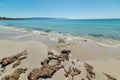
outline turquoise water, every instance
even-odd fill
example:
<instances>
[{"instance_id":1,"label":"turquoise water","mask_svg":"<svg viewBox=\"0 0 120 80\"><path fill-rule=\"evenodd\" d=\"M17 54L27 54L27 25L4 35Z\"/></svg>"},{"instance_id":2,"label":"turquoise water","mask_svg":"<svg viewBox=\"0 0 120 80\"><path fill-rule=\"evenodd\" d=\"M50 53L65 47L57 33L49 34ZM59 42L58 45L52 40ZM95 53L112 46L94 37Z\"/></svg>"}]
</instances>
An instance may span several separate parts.
<instances>
[{"instance_id":1,"label":"turquoise water","mask_svg":"<svg viewBox=\"0 0 120 80\"><path fill-rule=\"evenodd\" d=\"M50 33L48 32L55 32L59 33L68 34L75 36L83 36L96 38L101 39L105 39L116 40L120 41L120 19L97 19L83 20L75 19L77 20L73 19L32 19L30 20L12 20L4 21L0 21L0 25L6 26L9 27L24 28L28 30L32 30L43 31Z\"/></svg>"}]
</instances>

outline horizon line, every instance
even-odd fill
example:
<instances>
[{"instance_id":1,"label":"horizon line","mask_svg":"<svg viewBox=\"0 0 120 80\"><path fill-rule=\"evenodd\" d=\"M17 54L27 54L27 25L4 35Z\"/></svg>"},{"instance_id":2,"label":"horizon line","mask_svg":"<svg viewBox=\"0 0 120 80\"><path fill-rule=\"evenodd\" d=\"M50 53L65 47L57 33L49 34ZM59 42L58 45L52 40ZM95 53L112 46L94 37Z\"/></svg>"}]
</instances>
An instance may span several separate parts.
<instances>
[{"instance_id":1,"label":"horizon line","mask_svg":"<svg viewBox=\"0 0 120 80\"><path fill-rule=\"evenodd\" d=\"M10 17L0 16L0 17L11 18L16 18L20 19L24 18L24 19L37 18L49 18L53 19L51 18L56 19L66 19L79 20L79 19L83 20L86 19L84 20L95 19L120 19L120 18L71 18L59 17Z\"/></svg>"}]
</instances>

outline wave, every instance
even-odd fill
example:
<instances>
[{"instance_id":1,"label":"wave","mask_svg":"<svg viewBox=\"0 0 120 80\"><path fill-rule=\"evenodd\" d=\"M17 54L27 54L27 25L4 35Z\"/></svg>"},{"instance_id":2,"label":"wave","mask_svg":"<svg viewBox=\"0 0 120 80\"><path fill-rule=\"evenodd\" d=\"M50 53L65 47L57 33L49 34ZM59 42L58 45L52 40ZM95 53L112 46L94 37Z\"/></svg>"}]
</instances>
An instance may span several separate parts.
<instances>
[{"instance_id":1,"label":"wave","mask_svg":"<svg viewBox=\"0 0 120 80\"><path fill-rule=\"evenodd\" d=\"M22 32L26 32L26 29L24 28L18 28L11 26L6 26L0 25L0 29L9 30L19 31Z\"/></svg>"},{"instance_id":2,"label":"wave","mask_svg":"<svg viewBox=\"0 0 120 80\"><path fill-rule=\"evenodd\" d=\"M27 33L29 33L28 35L25 35L17 37L18 38L25 36L29 36L30 33L30 36L32 34L34 34L45 35L51 38L51 40L56 40L62 37L62 38L66 38L68 40L75 40L73 39L78 40L87 40L88 41L97 43L101 45L103 45L107 46L105 45L110 46L116 46L120 47L120 43L119 39L120 41L120 36L109 35L106 39L106 35L100 34L90 34L86 36L87 35L82 36L84 35L80 36L74 36L68 33L65 34L65 33L60 32L60 33L50 30L45 30L41 28L28 29L24 28L18 28L11 26L13 27L9 26L6 26L0 25L0 31L2 29L16 31ZM110 40L112 39L117 39L115 40ZM119 41L116 41L117 40Z\"/></svg>"},{"instance_id":3,"label":"wave","mask_svg":"<svg viewBox=\"0 0 120 80\"><path fill-rule=\"evenodd\" d=\"M104 37L105 39L105 35L101 34L88 34L91 36L98 38Z\"/></svg>"},{"instance_id":4,"label":"wave","mask_svg":"<svg viewBox=\"0 0 120 80\"><path fill-rule=\"evenodd\" d=\"M111 35L113 34L109 35L99 34L88 34L91 36L97 38L103 38L115 40L120 40L120 36L118 35Z\"/></svg>"},{"instance_id":5,"label":"wave","mask_svg":"<svg viewBox=\"0 0 120 80\"><path fill-rule=\"evenodd\" d=\"M49 29L37 28L33 28L33 30L43 31L46 32L51 32L53 31Z\"/></svg>"}]
</instances>

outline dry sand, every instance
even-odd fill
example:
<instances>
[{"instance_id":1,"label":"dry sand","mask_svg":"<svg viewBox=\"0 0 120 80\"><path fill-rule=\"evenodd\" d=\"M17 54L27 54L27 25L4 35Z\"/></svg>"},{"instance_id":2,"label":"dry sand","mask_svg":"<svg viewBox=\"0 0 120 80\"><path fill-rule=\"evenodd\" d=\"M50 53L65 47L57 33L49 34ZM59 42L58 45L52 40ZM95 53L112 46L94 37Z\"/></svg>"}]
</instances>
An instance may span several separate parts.
<instances>
[{"instance_id":1,"label":"dry sand","mask_svg":"<svg viewBox=\"0 0 120 80\"><path fill-rule=\"evenodd\" d=\"M93 66L94 70L94 71L96 75L95 79L90 79L93 80L107 80L107 78L104 74L103 76L103 72L112 76L113 76L118 80L120 80L120 49L118 48L112 47L108 47L96 44L97 43L92 43L84 41L78 41L71 45L67 45L67 47L62 47L62 49L69 49L72 51L71 56L69 61L65 62L64 63L64 64L67 70L67 66L73 66L81 70L81 74L77 75L74 79L75 80L82 80L83 77L85 80L89 80L87 79L86 78L86 72L84 67L84 63L86 62ZM6 68L6 72L1 74L0 77L0 79L4 77L6 75L10 74L16 69L21 67L24 68L28 68L28 69L25 74L23 74L21 75L19 80L27 80L27 77L30 72L31 72L33 68L39 68L41 67L40 62L47 58L47 56L48 50L52 50L57 52L58 51L59 53L59 49L55 47L57 46L55 45L59 45L59 44L48 39L49 38L41 37L43 38L38 41L39 40L26 40L30 38L27 38L25 41L21 40L0 40L0 59L13 55L14 55L23 51L26 50L28 54L26 59L22 61L22 62L19 66L14 69L11 68L13 64L13 63L7 66ZM65 73L63 69L61 69L55 73L52 78L46 79L45 80L69 80L69 78L67 78L64 76L64 72ZM74 61L75 63L75 65L71 64L71 61ZM40 80L44 80L45 79L38 79ZM37 35L36 37L38 37ZM112 80L111 78L110 80Z\"/></svg>"}]
</instances>

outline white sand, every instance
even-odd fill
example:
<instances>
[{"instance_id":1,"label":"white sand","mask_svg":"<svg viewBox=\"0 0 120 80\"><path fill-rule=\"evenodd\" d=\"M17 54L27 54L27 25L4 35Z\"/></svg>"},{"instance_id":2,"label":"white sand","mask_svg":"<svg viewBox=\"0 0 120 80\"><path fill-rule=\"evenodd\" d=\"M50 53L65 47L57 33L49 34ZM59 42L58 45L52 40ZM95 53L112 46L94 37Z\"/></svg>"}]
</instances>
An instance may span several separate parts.
<instances>
[{"instance_id":1,"label":"white sand","mask_svg":"<svg viewBox=\"0 0 120 80\"><path fill-rule=\"evenodd\" d=\"M84 74L86 73L84 69L83 64L84 62L88 62L90 64L94 67L94 71L96 74L96 78L91 80L104 80L108 79L103 75L103 71L104 72L113 76L119 80L120 80L120 59L119 61L120 55L120 50L119 48L107 47L98 45L94 43L91 43L83 41L79 41L79 42L75 44L70 47L66 47L72 51L72 54L71 52L72 57L71 58L76 60L79 59L80 61L79 63L76 61L74 62L76 63L75 67L79 68L82 71L81 74L75 77L75 80L80 80L81 78L85 78L86 75ZM30 72L33 68L39 68L41 67L40 62L44 60L47 56L48 48L53 50L57 48L55 48L55 43L51 42L47 37L47 40L42 39L41 41L35 40L37 41L31 40L27 41L23 41L5 40L0 40L0 59L19 53L25 50L28 52L27 59L23 60L20 66L16 67L18 68L20 67L24 68L28 68L27 72L24 74L22 74L19 80L27 80L27 77ZM63 69L61 69L54 74L56 75L53 75L52 79L45 79L48 80L67 80L69 79L64 77L64 73ZM7 66L6 72L1 74L0 79L4 77L4 76L12 73L16 68L14 69L11 68L13 64L9 64L11 65ZM65 65L71 65L69 60ZM82 66L80 67L78 67L78 65ZM41 80L40 78L39 80ZM44 80L43 78L42 80Z\"/></svg>"},{"instance_id":2,"label":"white sand","mask_svg":"<svg viewBox=\"0 0 120 80\"><path fill-rule=\"evenodd\" d=\"M25 50L27 50L28 53L27 58L28 59L23 60L21 65L18 67L23 67L28 68L27 74L21 77L21 80L26 80L24 79L28 77L25 77L29 72L32 69L36 67L40 67L40 62L44 60L47 56L47 47L41 43L36 41L37 42L32 41L31 43L31 41L27 42L23 42L11 41L0 41L0 56L1 54L0 59L1 59L8 56L14 55L21 52ZM7 69L7 73L6 73L1 76L0 77L2 77L6 75L7 74L11 73L14 69L12 69L10 68L12 64L8 66Z\"/></svg>"}]
</instances>

